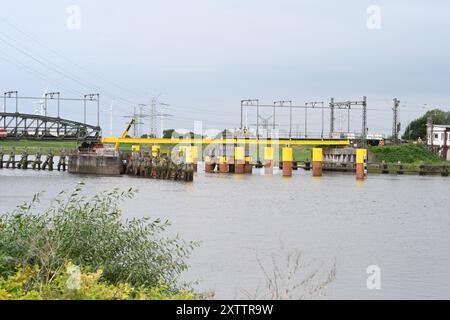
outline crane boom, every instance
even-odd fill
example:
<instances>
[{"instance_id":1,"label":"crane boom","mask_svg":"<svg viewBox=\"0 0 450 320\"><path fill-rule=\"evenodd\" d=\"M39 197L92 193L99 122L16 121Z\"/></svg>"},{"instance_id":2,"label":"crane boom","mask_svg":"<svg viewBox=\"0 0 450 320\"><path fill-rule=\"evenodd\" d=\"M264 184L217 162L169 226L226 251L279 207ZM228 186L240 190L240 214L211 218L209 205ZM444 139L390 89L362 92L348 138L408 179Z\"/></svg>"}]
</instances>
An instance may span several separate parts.
<instances>
[{"instance_id":1,"label":"crane boom","mask_svg":"<svg viewBox=\"0 0 450 320\"><path fill-rule=\"evenodd\" d=\"M127 137L128 133L135 122L135 119L132 119L129 123L126 128L123 132L121 136L122 139L125 139ZM120 146L120 142L117 142L115 145L115 150L118 151Z\"/></svg>"}]
</instances>

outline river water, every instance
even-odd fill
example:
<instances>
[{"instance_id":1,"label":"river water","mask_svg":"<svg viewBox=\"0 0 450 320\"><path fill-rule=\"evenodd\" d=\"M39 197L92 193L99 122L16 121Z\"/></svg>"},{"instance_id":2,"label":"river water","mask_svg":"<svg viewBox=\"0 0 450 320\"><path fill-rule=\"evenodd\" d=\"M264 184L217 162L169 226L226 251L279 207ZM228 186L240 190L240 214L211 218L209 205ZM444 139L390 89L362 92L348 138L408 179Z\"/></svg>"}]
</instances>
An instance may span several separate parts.
<instances>
[{"instance_id":1,"label":"river water","mask_svg":"<svg viewBox=\"0 0 450 320\"><path fill-rule=\"evenodd\" d=\"M240 298L265 297L267 278L274 279L273 272L277 270L286 278L288 255L295 251L302 252L302 261L313 265L312 269L301 269L288 280L278 278L278 290L288 290L286 297L295 299L301 296L293 287L311 270L320 270L322 277L335 266L336 277L317 298L334 299L357 299L450 298L450 209L448 201L450 193L450 178L436 177L372 175L364 182L356 182L354 175L325 173L322 178L312 178L311 173L300 170L291 178L284 178L279 175L265 176L257 173L250 176L198 174L193 184L142 179L131 177L84 177L87 192L95 192L109 189L115 186L125 189L132 187L140 190L135 199L123 204L125 218L146 216L168 218L172 223L169 233L178 234L184 239L201 241L201 246L195 250L189 261L191 268L183 277L187 281L199 280L195 288L201 291L213 291L216 298ZM63 189L71 190L82 177L66 173L13 170L2 169L0 173L0 211L7 212L23 201L29 201L36 192L46 190L43 201L47 202ZM381 289L368 290L368 277L379 284ZM368 266L376 266L377 272L372 275L367 273Z\"/></svg>"}]
</instances>

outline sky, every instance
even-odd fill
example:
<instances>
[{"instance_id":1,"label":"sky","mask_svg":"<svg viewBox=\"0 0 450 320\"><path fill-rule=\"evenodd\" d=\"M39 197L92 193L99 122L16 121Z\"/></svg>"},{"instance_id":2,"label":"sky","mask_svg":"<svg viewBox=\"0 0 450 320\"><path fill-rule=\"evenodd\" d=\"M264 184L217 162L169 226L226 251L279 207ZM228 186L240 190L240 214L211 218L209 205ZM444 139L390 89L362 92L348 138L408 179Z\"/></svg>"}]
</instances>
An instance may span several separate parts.
<instances>
[{"instance_id":1,"label":"sky","mask_svg":"<svg viewBox=\"0 0 450 320\"><path fill-rule=\"evenodd\" d=\"M392 126L392 99L400 98L400 118L403 128L413 119L435 107L450 111L450 2L442 0L345 0L341 1L287 0L143 0L125 1L113 0L31 1L3 1L0 13L0 91L18 90L21 96L42 96L45 91L60 91L63 97L78 98L87 93L101 93L101 122L105 135L109 135L110 119L109 107L113 105L113 135L120 134L137 104L149 105L152 97L159 96L158 101L168 105L161 111L172 116L164 120L164 128L178 128L193 129L194 120L203 121L204 128L232 128L240 126L240 101L244 99L259 99L262 104L270 105L279 100L292 100L296 106L311 101L329 101L332 96L338 101L368 99L368 126L371 133L390 133ZM62 117L82 121L82 102L62 103ZM321 129L321 112L310 110L308 130L318 133ZM351 131L361 131L361 111L356 108L351 113ZM296 109L292 126L300 133L304 130L304 112ZM284 108L278 112L277 119L280 130L288 129L289 112ZM20 106L22 113L33 113L36 104L24 100ZM336 119L338 127L347 127L347 114L339 112ZM89 105L88 122L95 124L95 106ZM249 124L256 122L255 109L249 109ZM273 112L267 107L260 112L267 120ZM150 122L146 117L141 132L149 131ZM56 109L50 102L49 113ZM11 101L7 103L8 110L13 108Z\"/></svg>"}]
</instances>

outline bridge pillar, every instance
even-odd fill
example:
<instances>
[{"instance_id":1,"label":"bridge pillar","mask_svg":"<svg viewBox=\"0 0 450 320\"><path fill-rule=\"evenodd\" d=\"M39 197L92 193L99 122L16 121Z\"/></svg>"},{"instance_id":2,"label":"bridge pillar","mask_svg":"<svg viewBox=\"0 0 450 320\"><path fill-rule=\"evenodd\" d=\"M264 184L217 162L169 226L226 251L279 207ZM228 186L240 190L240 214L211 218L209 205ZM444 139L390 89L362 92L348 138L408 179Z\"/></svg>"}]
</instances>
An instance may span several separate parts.
<instances>
[{"instance_id":1,"label":"bridge pillar","mask_svg":"<svg viewBox=\"0 0 450 320\"><path fill-rule=\"evenodd\" d=\"M286 177L290 177L292 176L293 162L293 149L290 147L286 147L282 149L283 172L283 176Z\"/></svg>"},{"instance_id":2,"label":"bridge pillar","mask_svg":"<svg viewBox=\"0 0 450 320\"><path fill-rule=\"evenodd\" d=\"M367 149L357 149L356 152L356 178L359 180L364 180L367 175Z\"/></svg>"},{"instance_id":3,"label":"bridge pillar","mask_svg":"<svg viewBox=\"0 0 450 320\"><path fill-rule=\"evenodd\" d=\"M322 176L323 168L323 149L321 148L313 148L312 153L312 159L313 171L313 175L314 177L318 177Z\"/></svg>"},{"instance_id":4,"label":"bridge pillar","mask_svg":"<svg viewBox=\"0 0 450 320\"><path fill-rule=\"evenodd\" d=\"M264 152L264 173L268 175L272 175L273 173L274 160L273 153L273 147L265 147Z\"/></svg>"},{"instance_id":5,"label":"bridge pillar","mask_svg":"<svg viewBox=\"0 0 450 320\"><path fill-rule=\"evenodd\" d=\"M245 164L246 164L245 159L245 152L243 147L235 147L234 155L235 161L235 173L238 174L244 174Z\"/></svg>"}]
</instances>

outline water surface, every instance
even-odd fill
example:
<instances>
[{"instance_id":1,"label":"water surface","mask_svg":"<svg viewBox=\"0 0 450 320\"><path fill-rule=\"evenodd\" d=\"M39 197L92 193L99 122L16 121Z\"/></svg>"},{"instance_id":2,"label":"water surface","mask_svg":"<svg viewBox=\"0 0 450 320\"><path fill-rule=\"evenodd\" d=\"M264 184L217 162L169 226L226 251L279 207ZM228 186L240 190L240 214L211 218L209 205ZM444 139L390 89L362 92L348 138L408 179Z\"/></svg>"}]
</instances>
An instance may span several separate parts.
<instances>
[{"instance_id":1,"label":"water surface","mask_svg":"<svg viewBox=\"0 0 450 320\"><path fill-rule=\"evenodd\" d=\"M450 211L448 203L450 179L442 177L399 176L371 175L365 182L356 182L354 175L326 173L322 178L312 178L310 172L297 171L292 178L256 174L249 176L198 174L192 184L127 177L84 177L86 184L85 190L93 193L116 186L125 189L132 187L139 189L137 197L123 205L125 217L148 216L166 218L173 222L169 233L180 234L185 240L198 240L202 242L190 259L191 269L183 276L187 280L201 280L195 287L202 291L213 290L218 298L242 298L265 289L265 279L260 264L267 270L273 267L273 260L280 265L285 264L287 256L293 249L303 251L306 258L323 264L324 271L336 262L336 279L328 288L324 298L376 299L383 298L450 298ZM0 173L0 212L10 211L21 202L30 200L36 192L46 190L43 201L47 202L63 189L72 189L82 177L66 173L2 169ZM367 290L368 265L376 265L381 268L382 290Z\"/></svg>"}]
</instances>

